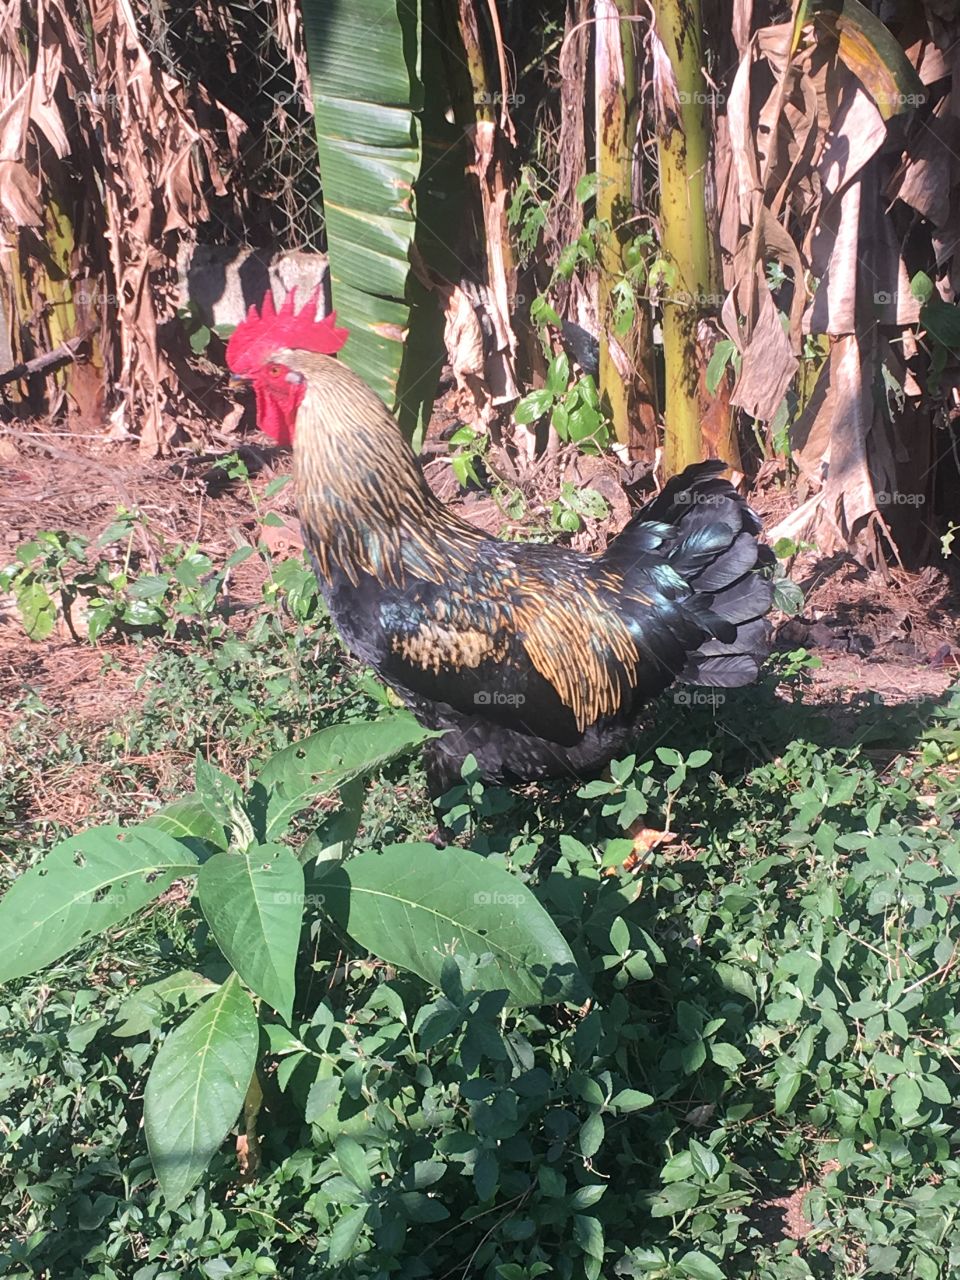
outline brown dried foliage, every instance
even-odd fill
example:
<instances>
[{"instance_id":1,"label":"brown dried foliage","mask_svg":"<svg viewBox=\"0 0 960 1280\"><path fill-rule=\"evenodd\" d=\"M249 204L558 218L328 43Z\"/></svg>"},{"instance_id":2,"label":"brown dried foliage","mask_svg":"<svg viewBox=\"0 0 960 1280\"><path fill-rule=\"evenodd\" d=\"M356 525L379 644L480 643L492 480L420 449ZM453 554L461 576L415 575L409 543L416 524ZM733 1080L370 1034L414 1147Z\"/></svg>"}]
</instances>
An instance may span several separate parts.
<instances>
[{"instance_id":1,"label":"brown dried foliage","mask_svg":"<svg viewBox=\"0 0 960 1280\"><path fill-rule=\"evenodd\" d=\"M47 385L23 389L31 407L55 412L67 392L75 409L86 415L107 411L111 435L137 435L145 452L164 452L174 436L181 391L159 331L175 315L177 247L209 214L209 196L224 193L220 170L237 152L243 123L196 88L189 89L161 68L145 48L130 0L92 0L70 8L42 0L34 8L18 0L4 0L0 20L0 143L0 251L10 287L0 299L11 361L36 355L80 334L90 342L89 356L98 384L89 398L77 391L77 375L62 379L60 394L44 400Z\"/></svg>"},{"instance_id":2,"label":"brown dried foliage","mask_svg":"<svg viewBox=\"0 0 960 1280\"><path fill-rule=\"evenodd\" d=\"M941 95L929 122L910 111L892 115L868 68L843 57L834 31L810 28L791 53L792 22L759 28L746 43L726 107L725 147L718 152L718 179L727 299L722 318L743 359L733 401L762 421L770 421L796 374L804 334L827 335L829 347L817 384L797 423L792 444L807 499L774 532L799 538L813 534L826 554L852 546L867 560L880 565L899 542L890 495L910 494L912 518L933 494L934 452L930 419L920 419L920 389L903 362L914 338L905 329L918 323L920 306L909 290L908 235L917 213L931 222L944 299L953 301L956 270L954 250L960 231L960 193L952 85L943 93L942 82L950 79L959 29L917 7L901 35L909 60L927 87L941 81ZM788 330L783 331L763 269L776 260L793 284ZM882 360L906 392L900 422L893 422L875 392ZM749 6L737 5L738 45L742 42Z\"/></svg>"}]
</instances>

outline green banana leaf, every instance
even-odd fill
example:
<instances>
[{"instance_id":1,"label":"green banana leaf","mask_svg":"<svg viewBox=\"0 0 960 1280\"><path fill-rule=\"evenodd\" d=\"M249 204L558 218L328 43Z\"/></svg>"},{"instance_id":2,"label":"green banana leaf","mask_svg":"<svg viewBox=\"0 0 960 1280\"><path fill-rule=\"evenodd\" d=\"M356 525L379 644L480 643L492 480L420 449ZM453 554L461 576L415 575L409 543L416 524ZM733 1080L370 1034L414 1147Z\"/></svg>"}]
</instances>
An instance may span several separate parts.
<instances>
[{"instance_id":1,"label":"green banana leaf","mask_svg":"<svg viewBox=\"0 0 960 1280\"><path fill-rule=\"evenodd\" d=\"M412 255L442 274L450 273L452 251L435 232L438 223L454 229L446 215L426 213L464 169L454 162L460 139L435 106L445 100L440 59L436 55L438 21L430 0L301 0L315 116L333 302L339 321L351 331L341 357L379 394L411 435L425 424L443 357L442 317L435 297L411 269ZM425 94L424 68L429 68L429 94Z\"/></svg>"}]
</instances>

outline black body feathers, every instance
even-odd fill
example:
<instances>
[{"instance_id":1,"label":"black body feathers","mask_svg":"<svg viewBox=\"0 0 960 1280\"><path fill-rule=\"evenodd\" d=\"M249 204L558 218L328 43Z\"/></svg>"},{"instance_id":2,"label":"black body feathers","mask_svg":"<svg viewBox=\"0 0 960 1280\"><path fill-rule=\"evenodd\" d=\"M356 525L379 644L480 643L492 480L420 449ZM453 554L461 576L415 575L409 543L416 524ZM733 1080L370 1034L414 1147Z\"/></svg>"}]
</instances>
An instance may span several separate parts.
<instances>
[{"instance_id":1,"label":"black body feathers","mask_svg":"<svg viewBox=\"0 0 960 1280\"><path fill-rule=\"evenodd\" d=\"M400 586L364 574L355 584L339 571L325 588L331 612L349 647L368 661L426 725L448 731L428 749L435 791L453 784L465 755L473 754L486 777L503 780L589 774L628 749L645 704L678 678L692 684L727 687L753 682L768 648L773 583L764 570L774 557L756 538L760 523L728 482L716 478L723 464L710 462L688 469L637 515L600 557L590 558L562 548L484 540L470 548L469 564L451 555L449 576L435 583L416 574L419 549L409 545L405 559L414 571Z\"/></svg>"},{"instance_id":2,"label":"black body feathers","mask_svg":"<svg viewBox=\"0 0 960 1280\"><path fill-rule=\"evenodd\" d=\"M435 790L455 780L465 755L473 754L487 777L524 779L590 773L629 749L645 704L676 680L726 687L752 682L767 651L773 553L757 542L760 520L726 480L719 460L696 464L668 482L598 557L560 547L502 542L461 521L432 494L394 420L374 393L349 369L327 355L281 350L276 356L304 385L294 440L294 473L301 524L332 616L349 648L371 665L426 725L446 731L427 752Z\"/></svg>"}]
</instances>

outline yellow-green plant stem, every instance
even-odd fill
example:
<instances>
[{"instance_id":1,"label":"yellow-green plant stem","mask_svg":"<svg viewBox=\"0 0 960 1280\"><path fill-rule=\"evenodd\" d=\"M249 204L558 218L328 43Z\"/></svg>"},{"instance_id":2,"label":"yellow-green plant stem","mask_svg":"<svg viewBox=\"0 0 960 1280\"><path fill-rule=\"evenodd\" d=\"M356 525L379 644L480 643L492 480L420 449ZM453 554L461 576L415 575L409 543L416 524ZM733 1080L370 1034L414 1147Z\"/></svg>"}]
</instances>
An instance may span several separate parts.
<instances>
[{"instance_id":1,"label":"yellow-green plant stem","mask_svg":"<svg viewBox=\"0 0 960 1280\"><path fill-rule=\"evenodd\" d=\"M704 457L702 426L705 358L698 332L702 315L718 309L721 293L717 256L712 251L706 192L710 128L709 96L702 72L700 0L653 0L657 30L676 77L677 114L661 121L658 138L661 250L676 272L670 300L664 305L663 328L665 379L664 473L669 476ZM729 408L714 445L719 455L736 468L740 461Z\"/></svg>"},{"instance_id":2,"label":"yellow-green plant stem","mask_svg":"<svg viewBox=\"0 0 960 1280\"><path fill-rule=\"evenodd\" d=\"M636 72L631 21L617 21L617 17L632 18L632 0L597 0L595 9L597 28L595 39L597 218L610 229L601 239L599 257L598 312L600 321L599 388L618 441L626 445L630 441L629 386L617 365L611 349L612 290L623 274L622 244L618 232L632 210L632 166L631 105L634 97Z\"/></svg>"}]
</instances>

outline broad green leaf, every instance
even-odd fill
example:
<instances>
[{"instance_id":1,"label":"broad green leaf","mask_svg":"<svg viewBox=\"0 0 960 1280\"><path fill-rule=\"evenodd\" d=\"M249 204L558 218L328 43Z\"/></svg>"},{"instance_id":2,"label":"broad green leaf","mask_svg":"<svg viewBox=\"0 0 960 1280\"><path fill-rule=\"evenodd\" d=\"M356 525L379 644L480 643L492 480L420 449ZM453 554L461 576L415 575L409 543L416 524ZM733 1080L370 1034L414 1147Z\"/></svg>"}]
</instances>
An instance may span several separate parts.
<instances>
[{"instance_id":1,"label":"broad green leaf","mask_svg":"<svg viewBox=\"0 0 960 1280\"><path fill-rule=\"evenodd\" d=\"M579 1188L570 1198L570 1205L575 1211L591 1207L601 1199L607 1190L607 1186L603 1184L595 1184Z\"/></svg>"},{"instance_id":2,"label":"broad green leaf","mask_svg":"<svg viewBox=\"0 0 960 1280\"><path fill-rule=\"evenodd\" d=\"M788 1066L778 1080L775 1089L775 1111L778 1116L787 1112L803 1080L803 1073Z\"/></svg>"},{"instance_id":3,"label":"broad green leaf","mask_svg":"<svg viewBox=\"0 0 960 1280\"><path fill-rule=\"evenodd\" d=\"M342 1093L341 1081L339 1076L318 1077L313 1083L308 1093L304 1111L304 1119L309 1124L317 1120L339 1101ZM295 1055L299 1059L303 1055Z\"/></svg>"},{"instance_id":4,"label":"broad green leaf","mask_svg":"<svg viewBox=\"0 0 960 1280\"><path fill-rule=\"evenodd\" d=\"M569 360L565 353L561 353L552 360L548 368L545 384L545 389L552 396L558 396L566 392L570 381L570 367Z\"/></svg>"},{"instance_id":5,"label":"broad green leaf","mask_svg":"<svg viewBox=\"0 0 960 1280\"><path fill-rule=\"evenodd\" d=\"M697 1174L709 1181L713 1181L720 1169L720 1162L714 1151L691 1138L690 1151L692 1167Z\"/></svg>"},{"instance_id":6,"label":"broad green leaf","mask_svg":"<svg viewBox=\"0 0 960 1280\"><path fill-rule=\"evenodd\" d=\"M686 1254L678 1260L677 1264L682 1274L691 1277L695 1280L724 1280L724 1273L716 1262L700 1251L694 1251Z\"/></svg>"},{"instance_id":7,"label":"broad green leaf","mask_svg":"<svg viewBox=\"0 0 960 1280\"><path fill-rule=\"evenodd\" d=\"M207 761L198 752L195 759L195 768L196 798L215 820L228 828L236 822L238 813L242 812L244 801L243 791L237 781Z\"/></svg>"},{"instance_id":8,"label":"broad green leaf","mask_svg":"<svg viewBox=\"0 0 960 1280\"><path fill-rule=\"evenodd\" d=\"M449 200L439 204L433 190L448 194L454 181L462 180L461 135L444 117L443 67L440 62L439 25L429 0L351 0L350 4L331 4L324 0L305 0L302 11L315 117L333 300L340 322L351 331L341 357L391 407L396 406L401 423L409 432L423 417L435 382L441 343L438 306L410 270L414 251L448 278L455 278L441 241L453 211ZM431 165L424 167L425 145L431 144ZM424 95L425 78L434 86L434 93Z\"/></svg>"},{"instance_id":9,"label":"broad green leaf","mask_svg":"<svg viewBox=\"0 0 960 1280\"><path fill-rule=\"evenodd\" d=\"M543 416L550 409L553 402L553 397L550 391L544 388L531 392L519 401L514 412L514 418L517 423L523 425L533 423Z\"/></svg>"},{"instance_id":10,"label":"broad green leaf","mask_svg":"<svg viewBox=\"0 0 960 1280\"><path fill-rule=\"evenodd\" d=\"M232 976L163 1041L147 1080L144 1096L144 1119L147 1142L153 1166L168 1206L178 1205L192 1189L237 1118L254 1071L260 1031L252 1002L236 975Z\"/></svg>"},{"instance_id":11,"label":"broad green leaf","mask_svg":"<svg viewBox=\"0 0 960 1280\"><path fill-rule=\"evenodd\" d=\"M290 850L277 844L251 847L246 853L218 852L201 866L197 883L199 902L216 942L241 978L288 1022L292 1012L295 987L294 973L304 902L304 880L302 867Z\"/></svg>"},{"instance_id":12,"label":"broad green leaf","mask_svg":"<svg viewBox=\"0 0 960 1280\"><path fill-rule=\"evenodd\" d=\"M132 627L146 627L153 626L164 621L167 615L162 608L135 601L123 608L120 620ZM117 616L113 609L106 605L91 612L88 622L88 637L92 640L96 639Z\"/></svg>"},{"instance_id":13,"label":"broad green leaf","mask_svg":"<svg viewBox=\"0 0 960 1280\"><path fill-rule=\"evenodd\" d=\"M923 1096L918 1082L906 1075L901 1075L894 1080L891 1091L894 1109L902 1121L908 1121L915 1117L923 1101Z\"/></svg>"},{"instance_id":14,"label":"broad green leaf","mask_svg":"<svg viewBox=\"0 0 960 1280\"><path fill-rule=\"evenodd\" d=\"M113 1027L113 1034L121 1038L142 1035L157 1025L166 1012L181 1005L186 1006L192 1005L217 990L217 984L197 973L189 970L182 970L134 991L120 1007L116 1016L123 1021Z\"/></svg>"},{"instance_id":15,"label":"broad green leaf","mask_svg":"<svg viewBox=\"0 0 960 1280\"><path fill-rule=\"evenodd\" d=\"M47 638L53 630L56 622L56 607L51 597L40 583L34 582L20 587L16 592L16 600L23 627L31 640L38 641Z\"/></svg>"},{"instance_id":16,"label":"broad green leaf","mask_svg":"<svg viewBox=\"0 0 960 1280\"><path fill-rule=\"evenodd\" d=\"M518 1004L553 1002L581 997L587 988L566 942L527 884L473 852L457 849L439 850L428 844L401 844L357 855L331 873L324 881L325 907L360 944L382 959L409 969L439 988L443 961L451 954L491 955L492 963L479 969L475 981L484 989L505 989Z\"/></svg>"},{"instance_id":17,"label":"broad green leaf","mask_svg":"<svg viewBox=\"0 0 960 1280\"><path fill-rule=\"evenodd\" d=\"M327 1260L330 1266L338 1265L350 1258L365 1221L367 1210L367 1206L362 1206L344 1215L337 1223L330 1234Z\"/></svg>"},{"instance_id":18,"label":"broad green leaf","mask_svg":"<svg viewBox=\"0 0 960 1280\"><path fill-rule=\"evenodd\" d=\"M725 962L719 962L716 967L716 974L719 980L726 989L742 996L756 1005L758 999L756 987L751 975L744 970Z\"/></svg>"},{"instance_id":19,"label":"broad green leaf","mask_svg":"<svg viewBox=\"0 0 960 1280\"><path fill-rule=\"evenodd\" d=\"M87 618L87 638L92 642L96 642L112 623L116 615L113 609L103 602L91 601L91 606ZM129 621L130 608L124 611L124 619Z\"/></svg>"},{"instance_id":20,"label":"broad green leaf","mask_svg":"<svg viewBox=\"0 0 960 1280\"><path fill-rule=\"evenodd\" d=\"M499 1184L500 1174L500 1167L496 1152L490 1148L480 1152L475 1162L473 1172L474 1185L477 1198L480 1203L486 1203L493 1199Z\"/></svg>"},{"instance_id":21,"label":"broad green leaf","mask_svg":"<svg viewBox=\"0 0 960 1280\"><path fill-rule=\"evenodd\" d=\"M660 1176L662 1181L666 1184L689 1180L694 1173L692 1157L689 1150L682 1150L671 1157L661 1169Z\"/></svg>"},{"instance_id":22,"label":"broad green leaf","mask_svg":"<svg viewBox=\"0 0 960 1280\"><path fill-rule=\"evenodd\" d=\"M630 929L623 917L617 917L611 926L609 934L610 944L615 954L624 957L630 948Z\"/></svg>"},{"instance_id":23,"label":"broad green leaf","mask_svg":"<svg viewBox=\"0 0 960 1280\"><path fill-rule=\"evenodd\" d=\"M720 385L727 367L732 361L736 348L734 343L728 339L724 339L717 342L707 367L705 377L707 389L711 395L715 395Z\"/></svg>"},{"instance_id":24,"label":"broad green leaf","mask_svg":"<svg viewBox=\"0 0 960 1280\"><path fill-rule=\"evenodd\" d=\"M776 581L774 585L774 607L789 616L795 616L802 609L805 599L802 587L788 579L784 578Z\"/></svg>"},{"instance_id":25,"label":"broad green leaf","mask_svg":"<svg viewBox=\"0 0 960 1280\"><path fill-rule=\"evenodd\" d=\"M932 278L926 273L921 271L916 273L911 279L910 286L912 296L922 303L926 303L932 300L936 294L936 286Z\"/></svg>"},{"instance_id":26,"label":"broad green leaf","mask_svg":"<svg viewBox=\"0 0 960 1280\"><path fill-rule=\"evenodd\" d=\"M623 1089L610 1099L609 1107L613 1110L628 1112L646 1108L652 1105L654 1100L652 1095L632 1089Z\"/></svg>"},{"instance_id":27,"label":"broad green leaf","mask_svg":"<svg viewBox=\"0 0 960 1280\"><path fill-rule=\"evenodd\" d=\"M714 1062L721 1066L731 1069L735 1069L741 1066L745 1060L744 1055L734 1046L725 1042L712 1042L710 1046L710 1054Z\"/></svg>"},{"instance_id":28,"label":"broad green leaf","mask_svg":"<svg viewBox=\"0 0 960 1280\"><path fill-rule=\"evenodd\" d=\"M194 793L162 807L143 821L140 826L155 827L185 842L193 849L192 840L221 849L227 849L227 842L223 826L208 810Z\"/></svg>"},{"instance_id":29,"label":"broad green leaf","mask_svg":"<svg viewBox=\"0 0 960 1280\"><path fill-rule=\"evenodd\" d=\"M598 1261L602 1261L604 1252L604 1238L602 1226L598 1219L587 1215L575 1214L573 1220L573 1239L583 1252Z\"/></svg>"},{"instance_id":30,"label":"broad green leaf","mask_svg":"<svg viewBox=\"0 0 960 1280\"><path fill-rule=\"evenodd\" d=\"M574 1095L593 1106L602 1107L604 1103L604 1092L594 1080L582 1072L573 1072L569 1080L569 1088Z\"/></svg>"},{"instance_id":31,"label":"broad green leaf","mask_svg":"<svg viewBox=\"0 0 960 1280\"><path fill-rule=\"evenodd\" d=\"M650 1213L652 1218L672 1216L692 1208L698 1204L700 1197L700 1189L692 1183L687 1181L671 1183L651 1200Z\"/></svg>"},{"instance_id":32,"label":"broad green leaf","mask_svg":"<svg viewBox=\"0 0 960 1280\"><path fill-rule=\"evenodd\" d=\"M291 745L270 757L261 770L258 780L271 794L267 812L266 839L274 839L285 831L292 817L314 799L365 773L372 771L396 756L412 749L436 734L424 728L408 712L400 712L375 721L333 726Z\"/></svg>"},{"instance_id":33,"label":"broad green leaf","mask_svg":"<svg viewBox=\"0 0 960 1280\"><path fill-rule=\"evenodd\" d=\"M337 1161L341 1170L355 1185L359 1190L366 1194L372 1191L372 1182L364 1149L354 1138L344 1137L337 1141L335 1150Z\"/></svg>"},{"instance_id":34,"label":"broad green leaf","mask_svg":"<svg viewBox=\"0 0 960 1280\"><path fill-rule=\"evenodd\" d=\"M167 593L171 585L169 575L145 575L138 578L130 585L129 594L133 599L142 601L161 598Z\"/></svg>"},{"instance_id":35,"label":"broad green leaf","mask_svg":"<svg viewBox=\"0 0 960 1280\"><path fill-rule=\"evenodd\" d=\"M204 576L214 569L211 560L204 554L197 552L190 552L184 556L174 571L174 578L182 585L193 588L199 587Z\"/></svg>"},{"instance_id":36,"label":"broad green leaf","mask_svg":"<svg viewBox=\"0 0 960 1280\"><path fill-rule=\"evenodd\" d=\"M228 570L241 564L255 554L255 547L248 545L241 545L224 561L224 569ZM292 480L292 476L287 475L278 477L267 485L264 492L264 497L270 497Z\"/></svg>"},{"instance_id":37,"label":"broad green leaf","mask_svg":"<svg viewBox=\"0 0 960 1280\"><path fill-rule=\"evenodd\" d=\"M595 197L599 180L599 175L594 172L588 172L582 177L578 181L575 188L575 197L579 203L584 203L591 198Z\"/></svg>"},{"instance_id":38,"label":"broad green leaf","mask_svg":"<svg viewBox=\"0 0 960 1280\"><path fill-rule=\"evenodd\" d=\"M938 1075L927 1075L920 1079L919 1084L924 1096L932 1101L946 1106L952 1104L953 1096L950 1090L944 1081Z\"/></svg>"},{"instance_id":39,"label":"broad green leaf","mask_svg":"<svg viewBox=\"0 0 960 1280\"><path fill-rule=\"evenodd\" d=\"M849 1034L846 1023L835 1010L826 1009L821 1012L821 1023L827 1034L824 1049L825 1058L832 1060L838 1056L848 1042Z\"/></svg>"},{"instance_id":40,"label":"broad green leaf","mask_svg":"<svg viewBox=\"0 0 960 1280\"><path fill-rule=\"evenodd\" d=\"M605 1134L605 1126L601 1114L594 1113L586 1118L581 1127L578 1142L581 1154L588 1159L594 1156L600 1148L603 1142Z\"/></svg>"},{"instance_id":41,"label":"broad green leaf","mask_svg":"<svg viewBox=\"0 0 960 1280\"><path fill-rule=\"evenodd\" d=\"M264 489L263 497L267 499L271 498L276 495L289 485L292 481L292 475L289 474L276 477L268 483Z\"/></svg>"},{"instance_id":42,"label":"broad green leaf","mask_svg":"<svg viewBox=\"0 0 960 1280\"><path fill-rule=\"evenodd\" d=\"M98 936L163 893L176 878L196 871L196 858L185 845L164 832L142 825L125 829L114 826L97 827L57 844L40 862L17 878L0 903L0 981L7 981L37 971L92 937Z\"/></svg>"}]
</instances>

